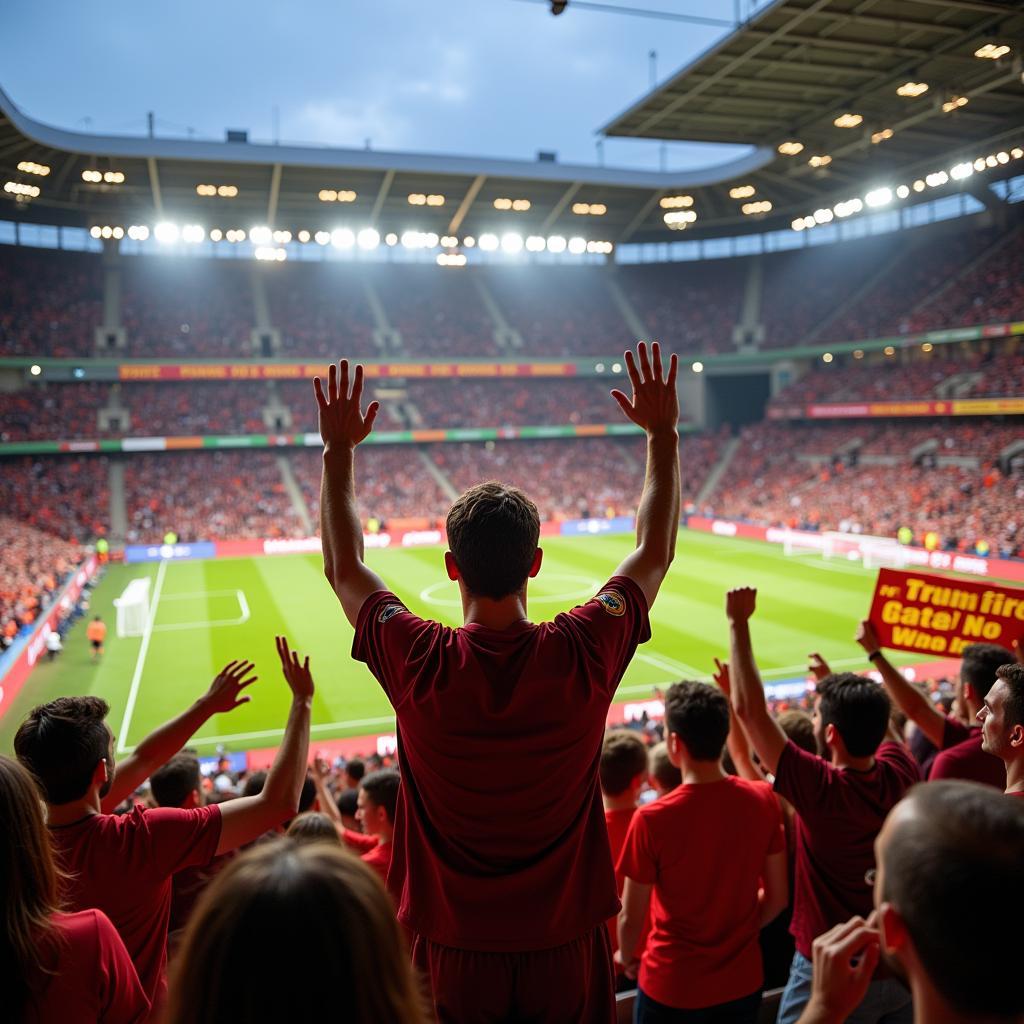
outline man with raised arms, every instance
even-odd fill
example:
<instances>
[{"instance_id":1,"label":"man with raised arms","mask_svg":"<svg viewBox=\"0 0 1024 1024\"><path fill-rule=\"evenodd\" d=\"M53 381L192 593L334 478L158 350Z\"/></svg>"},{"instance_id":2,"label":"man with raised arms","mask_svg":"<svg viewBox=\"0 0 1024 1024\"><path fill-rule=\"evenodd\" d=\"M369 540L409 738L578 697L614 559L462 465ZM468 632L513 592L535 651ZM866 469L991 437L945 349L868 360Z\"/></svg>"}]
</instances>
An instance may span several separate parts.
<instances>
[{"instance_id":1,"label":"man with raised arms","mask_svg":"<svg viewBox=\"0 0 1024 1024\"><path fill-rule=\"evenodd\" d=\"M353 657L368 664L395 709L401 777L389 886L398 901L400 920L413 936L412 957L429 981L435 1014L440 1021L508 1020L614 1022L613 967L606 921L619 910L597 771L609 704L637 645L649 639L648 613L674 556L680 504L675 355L665 373L658 344L625 355L633 396L612 392L623 412L647 434L647 471L637 517L637 546L592 600L543 624L527 619L527 583L542 570L537 507L522 491L493 481L473 487L457 500L447 516L446 575L460 586L464 625L455 630L415 615L363 562L363 538L354 485L354 449L371 431L379 403L361 409L363 368L331 365L327 385L314 381L324 447L320 521L326 575L355 631Z\"/></svg>"}]
</instances>

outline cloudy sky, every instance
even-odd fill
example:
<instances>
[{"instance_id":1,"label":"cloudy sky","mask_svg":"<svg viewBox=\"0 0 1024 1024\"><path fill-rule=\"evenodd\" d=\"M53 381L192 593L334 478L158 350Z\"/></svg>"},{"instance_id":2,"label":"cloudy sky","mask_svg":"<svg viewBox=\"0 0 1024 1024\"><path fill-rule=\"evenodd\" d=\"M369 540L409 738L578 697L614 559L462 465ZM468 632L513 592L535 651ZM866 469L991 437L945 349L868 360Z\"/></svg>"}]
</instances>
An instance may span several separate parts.
<instances>
[{"instance_id":1,"label":"cloudy sky","mask_svg":"<svg viewBox=\"0 0 1024 1024\"><path fill-rule=\"evenodd\" d=\"M664 80L727 32L727 27L573 8L553 18L544 3L531 0L290 0L273 4L260 0L180 0L174 3L103 4L66 0L35 0L5 20L0 39L0 85L30 116L59 126L86 131L143 134L148 110L155 111L158 134L222 138L225 127L248 128L253 139L282 141L376 148L532 159L539 149L556 150L562 162L596 162L596 129L649 90L651 49L657 52L657 77ZM604 4L732 22L735 10L763 6L766 0L603 0ZM608 140L603 153L608 165L656 168L661 158L659 142ZM673 144L666 149L669 168L715 164L741 151L727 147Z\"/></svg>"}]
</instances>

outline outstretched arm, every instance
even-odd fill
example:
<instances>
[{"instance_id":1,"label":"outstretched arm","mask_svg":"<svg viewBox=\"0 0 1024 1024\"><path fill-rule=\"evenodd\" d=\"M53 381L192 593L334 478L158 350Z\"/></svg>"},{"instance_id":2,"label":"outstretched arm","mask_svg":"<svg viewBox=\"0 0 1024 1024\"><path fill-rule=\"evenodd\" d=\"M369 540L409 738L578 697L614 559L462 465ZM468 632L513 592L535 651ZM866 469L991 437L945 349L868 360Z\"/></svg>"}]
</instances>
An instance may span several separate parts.
<instances>
[{"instance_id":1,"label":"outstretched arm","mask_svg":"<svg viewBox=\"0 0 1024 1024\"><path fill-rule=\"evenodd\" d=\"M314 759L311 775L315 789L320 811L332 820L338 829L344 829L344 823L336 802L327 786L327 779L331 768L321 756L317 755Z\"/></svg>"},{"instance_id":2,"label":"outstretched arm","mask_svg":"<svg viewBox=\"0 0 1024 1024\"><path fill-rule=\"evenodd\" d=\"M894 705L916 724L926 738L935 746L941 750L946 721L944 716L926 696L906 679L888 660L880 648L876 632L870 621L865 620L859 624L855 638L865 651L869 660L879 672L884 686Z\"/></svg>"},{"instance_id":3,"label":"outstretched arm","mask_svg":"<svg viewBox=\"0 0 1024 1024\"><path fill-rule=\"evenodd\" d=\"M628 418L647 432L647 460L645 480L637 515L637 548L618 568L617 574L632 578L644 593L649 607L653 603L674 557L680 510L680 487L678 429L679 407L676 383L678 361L676 354L671 355L667 378L664 376L660 345L654 341L650 357L645 342L640 342L636 359L631 351L625 352L625 362L634 393L631 400L618 390L613 390L612 395Z\"/></svg>"},{"instance_id":4,"label":"outstretched arm","mask_svg":"<svg viewBox=\"0 0 1024 1024\"><path fill-rule=\"evenodd\" d=\"M729 663L714 658L716 669L712 676L713 680L729 702L729 731L727 737L727 750L739 777L751 781L765 781L765 775L759 766L755 765L750 755L750 743L743 726L732 710L731 697L732 690Z\"/></svg>"},{"instance_id":5,"label":"outstretched arm","mask_svg":"<svg viewBox=\"0 0 1024 1024\"><path fill-rule=\"evenodd\" d=\"M312 702L314 691L308 656L301 663L297 653L290 651L286 638L278 636L276 644L284 675L293 696L283 739L261 793L252 797L243 797L221 804L221 834L216 853L220 855L252 841L295 815L298 807L302 785L306 775Z\"/></svg>"},{"instance_id":6,"label":"outstretched arm","mask_svg":"<svg viewBox=\"0 0 1024 1024\"><path fill-rule=\"evenodd\" d=\"M125 759L117 763L113 783L101 806L103 813L109 813L128 797L155 771L181 750L195 733L215 714L229 711L249 701L251 697L241 694L243 690L258 679L249 675L254 665L247 661L232 661L221 670L211 683L208 691L184 712L156 729Z\"/></svg>"},{"instance_id":7,"label":"outstretched arm","mask_svg":"<svg viewBox=\"0 0 1024 1024\"><path fill-rule=\"evenodd\" d=\"M739 588L727 592L726 608L730 629L730 669L732 688L732 704L735 715L745 730L763 765L772 773L776 772L781 754L787 743L787 736L769 713L760 676L754 658L749 628L749 619L755 611L757 590L750 588Z\"/></svg>"},{"instance_id":8,"label":"outstretched arm","mask_svg":"<svg viewBox=\"0 0 1024 1024\"><path fill-rule=\"evenodd\" d=\"M382 580L364 565L364 544L354 485L354 453L356 446L370 434L379 408L379 402L371 402L364 415L360 409L363 383L363 366L356 364L350 394L349 363L342 359L339 366L330 365L326 395L319 377L314 379L314 390L318 406L320 434L324 443L320 519L325 574L341 603L348 620L355 626L361 608L368 595L386 588Z\"/></svg>"}]
</instances>

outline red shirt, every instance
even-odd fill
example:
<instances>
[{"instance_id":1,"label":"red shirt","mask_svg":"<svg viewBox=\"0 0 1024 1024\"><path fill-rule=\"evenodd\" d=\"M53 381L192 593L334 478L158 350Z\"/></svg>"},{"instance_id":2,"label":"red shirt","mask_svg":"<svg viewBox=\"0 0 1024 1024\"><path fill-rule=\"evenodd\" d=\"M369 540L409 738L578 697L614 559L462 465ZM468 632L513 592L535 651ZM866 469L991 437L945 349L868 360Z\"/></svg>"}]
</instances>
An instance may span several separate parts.
<instances>
[{"instance_id":1,"label":"red shirt","mask_svg":"<svg viewBox=\"0 0 1024 1024\"><path fill-rule=\"evenodd\" d=\"M810 960L814 937L858 914L867 918L873 909L873 889L864 876L875 867L873 843L890 809L920 777L917 765L902 745L887 741L878 748L873 769L865 772L836 768L822 758L799 749L791 740L782 751L775 780L775 790L793 805L797 813L793 915L790 929L798 951Z\"/></svg>"},{"instance_id":2,"label":"red shirt","mask_svg":"<svg viewBox=\"0 0 1024 1024\"><path fill-rule=\"evenodd\" d=\"M1006 788L1006 770L1003 760L982 750L982 731L980 727L971 727L947 717L944 727L941 750L935 757L928 777L930 782L945 779L964 779L994 786L1003 792Z\"/></svg>"},{"instance_id":3,"label":"red shirt","mask_svg":"<svg viewBox=\"0 0 1024 1024\"><path fill-rule=\"evenodd\" d=\"M202 865L190 866L174 874L172 881L172 900L168 926L169 934L184 929L199 898L218 873L226 867L235 856L235 851L230 851Z\"/></svg>"},{"instance_id":4,"label":"red shirt","mask_svg":"<svg viewBox=\"0 0 1024 1024\"><path fill-rule=\"evenodd\" d=\"M387 885L388 873L392 859L392 852L393 842L383 843L377 842L375 846L361 855L361 859L375 870L380 876L383 882Z\"/></svg>"},{"instance_id":5,"label":"red shirt","mask_svg":"<svg viewBox=\"0 0 1024 1024\"><path fill-rule=\"evenodd\" d=\"M31 979L34 995L29 1001L24 1021L29 1024L133 1024L147 1020L151 1006L143 990L134 966L124 944L110 920L100 910L88 910L73 914L56 914L52 919L57 935L37 945L40 964L48 973L38 972L38 977Z\"/></svg>"},{"instance_id":6,"label":"red shirt","mask_svg":"<svg viewBox=\"0 0 1024 1024\"><path fill-rule=\"evenodd\" d=\"M767 856L786 851L781 809L768 784L729 777L714 783L681 786L636 811L617 867L625 876L652 887L651 902L652 930L642 957L638 983L643 992L656 1001L678 1009L700 1009L741 998L758 990L763 983L758 895Z\"/></svg>"},{"instance_id":7,"label":"red shirt","mask_svg":"<svg viewBox=\"0 0 1024 1024\"><path fill-rule=\"evenodd\" d=\"M61 867L71 876L66 895L72 910L98 908L106 914L117 929L135 965L142 986L155 1011L163 1004L166 992L166 950L173 875L184 868L208 863L214 857L221 833L220 809L215 805L193 809L160 808L148 810L138 805L126 815L97 814L67 826L51 827L51 837Z\"/></svg>"},{"instance_id":8,"label":"red shirt","mask_svg":"<svg viewBox=\"0 0 1024 1024\"><path fill-rule=\"evenodd\" d=\"M373 850L378 844L378 840L376 836L369 835L357 832L347 828L343 828L341 835L342 841L349 848L361 856L366 853Z\"/></svg>"},{"instance_id":9,"label":"red shirt","mask_svg":"<svg viewBox=\"0 0 1024 1024\"><path fill-rule=\"evenodd\" d=\"M399 906L399 920L413 932L444 946L481 951L528 951L567 944L608 919L619 909L598 781L599 759L609 704L636 647L650 637L646 600L634 581L615 576L593 600L542 625L523 620L502 631L471 623L457 630L417 617L388 591L369 596L359 614L352 657L367 663L396 710L398 755L402 769L389 885Z\"/></svg>"},{"instance_id":10,"label":"red shirt","mask_svg":"<svg viewBox=\"0 0 1024 1024\"><path fill-rule=\"evenodd\" d=\"M636 807L617 810L605 810L605 819L612 862L615 867L616 893L621 899L625 877L619 865L619 858L624 845L631 821L636 809ZM650 912L648 911L642 931L637 943L636 954L642 954L651 926ZM613 954L618 949L617 916L613 916L606 921L611 940ZM623 968L616 962L616 974L622 974Z\"/></svg>"}]
</instances>

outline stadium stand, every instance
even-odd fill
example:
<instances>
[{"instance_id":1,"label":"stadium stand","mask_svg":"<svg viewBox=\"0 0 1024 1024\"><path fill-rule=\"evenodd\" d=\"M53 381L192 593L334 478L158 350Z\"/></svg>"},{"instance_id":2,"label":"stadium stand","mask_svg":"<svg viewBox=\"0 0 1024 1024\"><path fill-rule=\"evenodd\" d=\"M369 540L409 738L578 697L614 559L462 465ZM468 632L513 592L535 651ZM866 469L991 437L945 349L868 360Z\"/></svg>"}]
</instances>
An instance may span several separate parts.
<instances>
[{"instance_id":1,"label":"stadium stand","mask_svg":"<svg viewBox=\"0 0 1024 1024\"><path fill-rule=\"evenodd\" d=\"M103 456L68 457L54 460L23 456L5 458L0 476L0 508L19 521L62 539L90 543L107 533L109 520L108 460Z\"/></svg>"}]
</instances>

